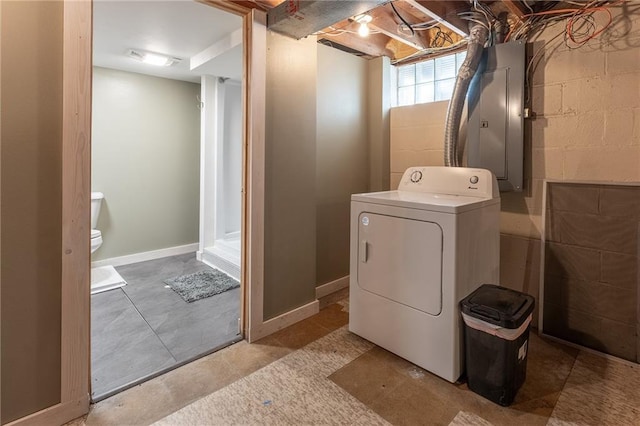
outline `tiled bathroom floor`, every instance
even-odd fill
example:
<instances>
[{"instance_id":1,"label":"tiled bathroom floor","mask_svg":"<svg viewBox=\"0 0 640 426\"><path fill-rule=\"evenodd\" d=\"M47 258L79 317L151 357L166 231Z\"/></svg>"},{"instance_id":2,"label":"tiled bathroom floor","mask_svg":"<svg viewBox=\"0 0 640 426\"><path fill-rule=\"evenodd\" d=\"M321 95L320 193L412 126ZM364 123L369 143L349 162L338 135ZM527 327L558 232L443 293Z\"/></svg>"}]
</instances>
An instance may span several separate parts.
<instances>
[{"instance_id":1,"label":"tiled bathroom floor","mask_svg":"<svg viewBox=\"0 0 640 426\"><path fill-rule=\"evenodd\" d=\"M640 368L636 365L594 355L553 342L531 333L527 379L511 407L501 407L471 392L465 384L451 384L346 331L348 301L326 305L320 313L252 344L242 342L186 365L92 406L88 415L69 423L74 426L112 424L144 425L159 421L167 425L241 424L245 425L361 424L480 426L495 425L640 425L640 386Z\"/></svg>"},{"instance_id":2,"label":"tiled bathroom floor","mask_svg":"<svg viewBox=\"0 0 640 426\"><path fill-rule=\"evenodd\" d=\"M163 280L211 268L196 260L193 253L123 266L115 268L128 283L125 287L96 294L91 296L92 358L92 400L99 401L138 382L240 340L237 330L240 306L240 289L234 289L215 296L188 303L172 290L165 287Z\"/></svg>"}]
</instances>

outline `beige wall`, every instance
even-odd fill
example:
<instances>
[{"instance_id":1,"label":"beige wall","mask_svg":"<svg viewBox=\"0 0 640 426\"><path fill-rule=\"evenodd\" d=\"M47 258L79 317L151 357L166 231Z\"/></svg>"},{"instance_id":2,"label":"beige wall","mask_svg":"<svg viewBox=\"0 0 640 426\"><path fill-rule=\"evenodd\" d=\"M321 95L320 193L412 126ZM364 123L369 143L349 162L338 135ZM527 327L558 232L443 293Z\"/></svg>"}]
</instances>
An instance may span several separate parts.
<instances>
[{"instance_id":1,"label":"beige wall","mask_svg":"<svg viewBox=\"0 0 640 426\"><path fill-rule=\"evenodd\" d=\"M197 97L200 93L200 85L191 83L96 67L94 71L93 95L92 154L92 190L105 193L98 224L103 236L103 245L92 257L97 260L194 243L198 243L199 190L200 112L197 106Z\"/></svg>"},{"instance_id":2,"label":"beige wall","mask_svg":"<svg viewBox=\"0 0 640 426\"><path fill-rule=\"evenodd\" d=\"M367 89L369 70L368 61L319 44L312 39L297 41L269 32L268 39L267 76L266 200L265 235L265 320L315 300L315 287L349 274L349 228L350 194L369 190L369 142L367 136Z\"/></svg>"},{"instance_id":3,"label":"beige wall","mask_svg":"<svg viewBox=\"0 0 640 426\"><path fill-rule=\"evenodd\" d=\"M560 37L546 47L542 59L533 76L532 106L537 118L527 121L525 129L525 175L527 190L521 193L503 193L501 218L502 246L510 249L502 250L501 265L502 284L537 295L539 271L539 241L542 223L542 199L543 179L628 182L640 180L640 47L640 17L636 15L624 19L617 15L612 28L600 38L579 49L568 49ZM447 102L391 109L391 172L392 186L397 183L402 171L412 165L442 165L442 143ZM535 52L562 30L562 24L545 31L534 44ZM619 14L619 8L614 8L615 15ZM426 135L437 135L434 139Z\"/></svg>"},{"instance_id":4,"label":"beige wall","mask_svg":"<svg viewBox=\"0 0 640 426\"><path fill-rule=\"evenodd\" d=\"M267 32L266 87L265 182L265 263L264 290L264 320L268 319L315 300L316 268L316 118L317 44L313 36L299 41L273 33Z\"/></svg>"},{"instance_id":5,"label":"beige wall","mask_svg":"<svg viewBox=\"0 0 640 426\"><path fill-rule=\"evenodd\" d=\"M62 89L62 2L1 2L1 50L2 55L1 96L1 174L2 237L1 246L1 303L2 424L60 402L61 277L62 241L61 209Z\"/></svg>"},{"instance_id":6,"label":"beige wall","mask_svg":"<svg viewBox=\"0 0 640 426\"><path fill-rule=\"evenodd\" d=\"M320 285L345 276L349 274L349 232L350 196L354 193L367 192L369 185L369 171L367 151L370 143L367 137L367 87L368 61L323 45L318 45L317 109L316 164L316 284Z\"/></svg>"},{"instance_id":7,"label":"beige wall","mask_svg":"<svg viewBox=\"0 0 640 426\"><path fill-rule=\"evenodd\" d=\"M389 57L379 57L367 61L368 80L366 93L368 100L367 118L369 149L368 147L369 167L369 192L389 190L390 186L389 174L390 134L390 113L392 92L391 83L391 67Z\"/></svg>"}]
</instances>

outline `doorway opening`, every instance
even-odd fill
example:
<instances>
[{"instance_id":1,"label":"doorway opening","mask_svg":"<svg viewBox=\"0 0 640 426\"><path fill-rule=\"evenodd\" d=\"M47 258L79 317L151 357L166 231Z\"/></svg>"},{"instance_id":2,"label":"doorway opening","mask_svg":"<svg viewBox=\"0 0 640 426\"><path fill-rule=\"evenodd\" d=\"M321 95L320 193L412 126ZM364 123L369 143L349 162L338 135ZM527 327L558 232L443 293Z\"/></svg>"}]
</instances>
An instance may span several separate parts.
<instances>
[{"instance_id":1,"label":"doorway opening","mask_svg":"<svg viewBox=\"0 0 640 426\"><path fill-rule=\"evenodd\" d=\"M93 227L103 242L92 244L91 351L91 395L94 402L241 340L241 299L242 147L242 48L242 17L194 2L98 2L94 3L94 43L92 153L92 191L102 193L101 202L92 202L92 207L101 207ZM104 272L108 270L110 282L104 283Z\"/></svg>"}]
</instances>

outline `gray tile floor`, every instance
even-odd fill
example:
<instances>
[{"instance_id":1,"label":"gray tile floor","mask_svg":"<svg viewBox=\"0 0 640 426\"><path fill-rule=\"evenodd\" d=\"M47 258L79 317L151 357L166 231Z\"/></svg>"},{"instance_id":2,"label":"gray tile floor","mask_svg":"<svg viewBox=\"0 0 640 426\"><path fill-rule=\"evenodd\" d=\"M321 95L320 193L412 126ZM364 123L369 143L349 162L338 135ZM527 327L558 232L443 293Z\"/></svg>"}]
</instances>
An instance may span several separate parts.
<instances>
[{"instance_id":1,"label":"gray tile floor","mask_svg":"<svg viewBox=\"0 0 640 426\"><path fill-rule=\"evenodd\" d=\"M197 261L193 253L122 266L115 268L128 283L125 287L96 294L91 296L92 400L98 401L149 378L203 355L240 340L237 329L240 307L240 288L234 289L211 297L188 303L170 288L165 288L164 280L185 274L212 269Z\"/></svg>"}]
</instances>

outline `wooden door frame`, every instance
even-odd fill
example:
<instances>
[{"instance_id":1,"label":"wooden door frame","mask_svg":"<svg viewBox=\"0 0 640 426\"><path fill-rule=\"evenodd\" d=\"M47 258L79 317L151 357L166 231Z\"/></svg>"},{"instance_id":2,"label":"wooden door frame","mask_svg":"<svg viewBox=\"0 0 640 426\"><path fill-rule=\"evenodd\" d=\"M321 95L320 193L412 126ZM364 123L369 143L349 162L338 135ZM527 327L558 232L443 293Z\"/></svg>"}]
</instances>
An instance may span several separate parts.
<instances>
[{"instance_id":1,"label":"wooden door frame","mask_svg":"<svg viewBox=\"0 0 640 426\"><path fill-rule=\"evenodd\" d=\"M252 342L263 336L264 235L264 192L265 170L265 118L266 106L265 102L266 82L266 12L234 2L222 0L195 0L202 3L239 16L243 18L243 70L242 93L243 123L242 175L241 264L241 329L246 340Z\"/></svg>"}]
</instances>

